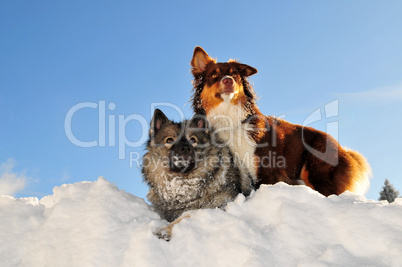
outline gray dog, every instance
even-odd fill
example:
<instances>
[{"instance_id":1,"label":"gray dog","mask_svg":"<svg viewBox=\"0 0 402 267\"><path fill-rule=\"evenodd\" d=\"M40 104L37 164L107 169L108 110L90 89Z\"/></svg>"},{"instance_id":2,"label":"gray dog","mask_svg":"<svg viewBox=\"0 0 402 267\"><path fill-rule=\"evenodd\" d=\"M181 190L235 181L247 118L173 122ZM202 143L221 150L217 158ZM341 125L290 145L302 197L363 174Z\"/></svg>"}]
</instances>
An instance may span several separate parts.
<instances>
[{"instance_id":1,"label":"gray dog","mask_svg":"<svg viewBox=\"0 0 402 267\"><path fill-rule=\"evenodd\" d=\"M159 230L155 234L166 240L170 240L173 226L189 215L180 216L186 211L207 208L223 207L227 203L233 200L240 193L249 195L253 187L251 178L242 166L238 166L230 150L216 134L208 128L208 122L204 116L195 116L191 120L178 123L169 120L161 110L156 109L151 124L149 140L147 144L147 151L144 156L142 172L145 181L150 187L147 197L161 217L169 221L170 225Z\"/></svg>"}]
</instances>

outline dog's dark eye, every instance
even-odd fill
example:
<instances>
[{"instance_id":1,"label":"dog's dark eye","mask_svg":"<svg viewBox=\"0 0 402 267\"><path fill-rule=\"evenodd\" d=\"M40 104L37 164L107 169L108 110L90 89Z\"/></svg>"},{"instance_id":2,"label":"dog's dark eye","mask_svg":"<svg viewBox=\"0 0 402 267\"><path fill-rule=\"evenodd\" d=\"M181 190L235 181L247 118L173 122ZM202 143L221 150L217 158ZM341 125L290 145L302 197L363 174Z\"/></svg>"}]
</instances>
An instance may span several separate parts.
<instances>
[{"instance_id":1,"label":"dog's dark eye","mask_svg":"<svg viewBox=\"0 0 402 267\"><path fill-rule=\"evenodd\" d=\"M233 73L232 76L233 77L235 78L239 75L237 73Z\"/></svg>"},{"instance_id":2,"label":"dog's dark eye","mask_svg":"<svg viewBox=\"0 0 402 267\"><path fill-rule=\"evenodd\" d=\"M189 142L192 144L197 144L198 143L198 139L194 136L193 136L189 138Z\"/></svg>"},{"instance_id":3,"label":"dog's dark eye","mask_svg":"<svg viewBox=\"0 0 402 267\"><path fill-rule=\"evenodd\" d=\"M211 78L212 77L214 79L218 77L218 76L216 73L212 74Z\"/></svg>"},{"instance_id":4,"label":"dog's dark eye","mask_svg":"<svg viewBox=\"0 0 402 267\"><path fill-rule=\"evenodd\" d=\"M174 142L174 139L171 137L167 137L165 140L165 144L170 144Z\"/></svg>"}]
</instances>

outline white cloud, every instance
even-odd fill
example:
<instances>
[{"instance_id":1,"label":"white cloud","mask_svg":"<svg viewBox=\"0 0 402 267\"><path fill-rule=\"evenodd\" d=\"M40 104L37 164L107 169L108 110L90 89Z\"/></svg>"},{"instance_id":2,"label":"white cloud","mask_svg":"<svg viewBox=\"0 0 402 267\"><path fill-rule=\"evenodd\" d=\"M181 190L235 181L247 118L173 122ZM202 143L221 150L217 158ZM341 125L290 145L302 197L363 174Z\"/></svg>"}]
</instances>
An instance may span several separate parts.
<instances>
[{"instance_id":1,"label":"white cloud","mask_svg":"<svg viewBox=\"0 0 402 267\"><path fill-rule=\"evenodd\" d=\"M360 92L344 93L336 94L341 98L346 98L347 100L356 101L368 102L373 103L371 102L377 103L381 102L382 105L384 102L395 101L402 101L402 83L397 85L378 88Z\"/></svg>"},{"instance_id":2,"label":"white cloud","mask_svg":"<svg viewBox=\"0 0 402 267\"><path fill-rule=\"evenodd\" d=\"M8 159L7 162L0 164L0 195L10 195L12 196L24 189L27 182L27 177L22 173L18 173L13 171L13 169L16 165L16 161L12 159Z\"/></svg>"}]
</instances>

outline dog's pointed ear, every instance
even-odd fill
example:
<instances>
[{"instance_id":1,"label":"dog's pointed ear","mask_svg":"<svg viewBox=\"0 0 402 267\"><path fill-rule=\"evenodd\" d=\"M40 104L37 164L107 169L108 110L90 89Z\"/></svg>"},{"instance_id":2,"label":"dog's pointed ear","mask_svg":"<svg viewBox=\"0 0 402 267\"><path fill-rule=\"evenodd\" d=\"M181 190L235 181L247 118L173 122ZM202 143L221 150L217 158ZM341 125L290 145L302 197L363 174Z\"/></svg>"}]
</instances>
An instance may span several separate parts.
<instances>
[{"instance_id":1,"label":"dog's pointed ear","mask_svg":"<svg viewBox=\"0 0 402 267\"><path fill-rule=\"evenodd\" d=\"M208 131L209 129L209 123L206 116L204 115L196 114L196 116L195 114L191 120L190 127L195 128L193 129L198 129Z\"/></svg>"},{"instance_id":2,"label":"dog's pointed ear","mask_svg":"<svg viewBox=\"0 0 402 267\"><path fill-rule=\"evenodd\" d=\"M247 77L251 76L257 73L257 69L248 65L239 63L240 70L242 74L246 77Z\"/></svg>"},{"instance_id":3,"label":"dog's pointed ear","mask_svg":"<svg viewBox=\"0 0 402 267\"><path fill-rule=\"evenodd\" d=\"M166 116L160 109L156 109L154 112L153 118L152 118L150 126L150 135L153 134L157 134L155 133L163 127L161 126L167 125L165 124L169 123L169 119Z\"/></svg>"},{"instance_id":4,"label":"dog's pointed ear","mask_svg":"<svg viewBox=\"0 0 402 267\"><path fill-rule=\"evenodd\" d=\"M197 46L194 50L193 57L191 61L192 71L193 75L199 74L205 71L207 66L210 62L216 62L216 60L210 57L204 50L204 49L199 46Z\"/></svg>"}]
</instances>

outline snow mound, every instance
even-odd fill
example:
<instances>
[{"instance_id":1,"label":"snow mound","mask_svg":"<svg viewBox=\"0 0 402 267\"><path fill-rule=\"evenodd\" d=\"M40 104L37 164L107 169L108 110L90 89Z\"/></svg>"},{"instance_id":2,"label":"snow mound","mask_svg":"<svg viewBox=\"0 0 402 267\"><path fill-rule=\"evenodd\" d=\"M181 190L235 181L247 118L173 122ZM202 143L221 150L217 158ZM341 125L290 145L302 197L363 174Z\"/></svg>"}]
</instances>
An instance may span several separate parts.
<instances>
[{"instance_id":1,"label":"snow mound","mask_svg":"<svg viewBox=\"0 0 402 267\"><path fill-rule=\"evenodd\" d=\"M398 200L392 204L374 201L349 193L326 198L305 186L289 186L282 183L272 186L263 186L247 199L241 195L223 211L219 209L194 211L190 219L185 219L174 227L172 240L168 242L158 239L152 232L166 224L143 199L120 190L102 177L95 182L83 182L54 188L54 194L43 198L15 198L4 196L0 197L0 258L3 266L297 266L398 266L402 261L402 201Z\"/></svg>"}]
</instances>

